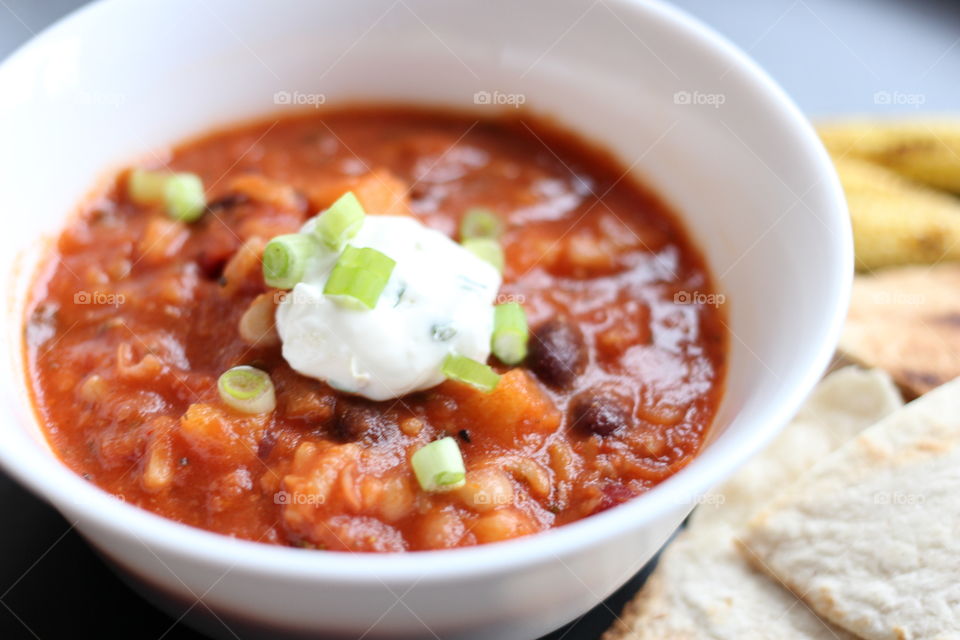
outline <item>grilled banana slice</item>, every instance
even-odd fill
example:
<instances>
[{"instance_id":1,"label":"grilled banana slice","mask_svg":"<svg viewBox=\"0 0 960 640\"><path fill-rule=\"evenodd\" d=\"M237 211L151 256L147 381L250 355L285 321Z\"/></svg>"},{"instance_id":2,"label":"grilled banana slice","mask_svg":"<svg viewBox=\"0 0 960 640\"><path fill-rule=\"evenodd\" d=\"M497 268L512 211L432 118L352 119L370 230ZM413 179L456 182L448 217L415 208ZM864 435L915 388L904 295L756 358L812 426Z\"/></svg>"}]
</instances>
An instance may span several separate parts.
<instances>
[{"instance_id":1,"label":"grilled banana slice","mask_svg":"<svg viewBox=\"0 0 960 640\"><path fill-rule=\"evenodd\" d=\"M949 195L912 182L885 168L849 157L835 157L834 161L847 198L853 229L857 270L869 271L888 266L910 264L931 264L945 260L960 260L960 201Z\"/></svg>"},{"instance_id":2,"label":"grilled banana slice","mask_svg":"<svg viewBox=\"0 0 960 640\"><path fill-rule=\"evenodd\" d=\"M834 157L853 157L871 161L919 182L960 194L960 120L920 121L878 121L856 121L820 124L817 129L823 142Z\"/></svg>"}]
</instances>

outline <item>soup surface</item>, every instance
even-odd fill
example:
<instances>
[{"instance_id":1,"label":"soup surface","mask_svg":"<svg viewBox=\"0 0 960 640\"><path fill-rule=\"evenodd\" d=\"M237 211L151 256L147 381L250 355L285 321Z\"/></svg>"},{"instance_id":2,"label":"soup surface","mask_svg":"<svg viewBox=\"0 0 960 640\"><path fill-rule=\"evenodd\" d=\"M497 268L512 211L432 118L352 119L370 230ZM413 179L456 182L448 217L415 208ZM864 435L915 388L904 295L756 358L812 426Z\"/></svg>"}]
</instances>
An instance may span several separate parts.
<instances>
[{"instance_id":1,"label":"soup surface","mask_svg":"<svg viewBox=\"0 0 960 640\"><path fill-rule=\"evenodd\" d=\"M196 223L173 220L158 207L135 204L127 194L125 175L88 203L64 230L36 281L26 323L26 359L37 411L55 452L82 477L125 500L172 519L228 535L274 544L352 551L429 550L511 539L575 521L642 494L686 465L700 448L720 401L727 335L709 274L673 214L606 155L526 114L479 121L471 116L394 108L350 108L260 122L207 136L156 157L156 164L202 177L208 209ZM506 262L498 301L520 302L532 328L529 356L514 368L490 358L501 382L489 394L454 380L392 400L375 402L344 393L291 370L271 329L251 335L250 321L271 321L276 294L263 283L261 256L266 240L295 231L349 190L370 214L409 215L454 238L464 212L482 206L502 218ZM420 447L448 435L456 439L466 464L466 483L450 492L427 492L419 486L409 459ZM276 410L262 415L240 414L223 403L216 384L224 370L249 364L269 373L276 390Z\"/></svg>"}]
</instances>

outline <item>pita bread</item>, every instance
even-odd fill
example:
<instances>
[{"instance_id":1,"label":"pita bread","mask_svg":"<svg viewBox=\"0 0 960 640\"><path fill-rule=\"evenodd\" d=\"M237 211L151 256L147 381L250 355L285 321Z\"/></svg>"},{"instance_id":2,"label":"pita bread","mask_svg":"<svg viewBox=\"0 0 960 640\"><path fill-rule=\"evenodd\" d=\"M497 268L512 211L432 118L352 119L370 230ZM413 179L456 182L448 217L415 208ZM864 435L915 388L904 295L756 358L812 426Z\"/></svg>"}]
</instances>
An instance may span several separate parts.
<instances>
[{"instance_id":1,"label":"pita bread","mask_svg":"<svg viewBox=\"0 0 960 640\"><path fill-rule=\"evenodd\" d=\"M807 605L761 572L756 570L739 555L732 530L721 528L682 533L662 556L658 567L636 599L627 606L620 619L605 636L603 640L739 640L765 638L780 640L855 640L854 636L825 622L809 611Z\"/></svg>"},{"instance_id":2,"label":"pita bread","mask_svg":"<svg viewBox=\"0 0 960 640\"><path fill-rule=\"evenodd\" d=\"M691 523L720 521L740 527L763 506L824 457L858 435L863 430L902 407L902 401L888 374L879 370L864 370L857 367L847 367L829 375L818 385L793 419L763 452L748 462L724 483L708 494L701 507L692 516Z\"/></svg>"},{"instance_id":3,"label":"pita bread","mask_svg":"<svg viewBox=\"0 0 960 640\"><path fill-rule=\"evenodd\" d=\"M736 539L746 518L815 462L866 427L897 409L901 404L898 393L886 373L850 368L831 373L817 388L797 416L765 451L752 460L729 480L707 496L690 521L689 526L664 553L657 568L635 601L627 606L620 621L604 635L604 640L683 640L687 639L742 640L752 638L850 640L854 637L821 621L797 598L761 572L752 568L737 552Z\"/></svg>"},{"instance_id":4,"label":"pita bread","mask_svg":"<svg viewBox=\"0 0 960 640\"><path fill-rule=\"evenodd\" d=\"M927 394L872 427L821 462L753 519L742 543L751 558L802 597L823 617L868 640L943 640L960 638L960 403L960 378Z\"/></svg>"},{"instance_id":5,"label":"pita bread","mask_svg":"<svg viewBox=\"0 0 960 640\"><path fill-rule=\"evenodd\" d=\"M850 309L839 347L842 353L852 360L870 367L878 367L890 372L896 382L914 397L922 394L960 375L960 279L960 264L944 264L933 267L907 267L888 270L872 276L856 276Z\"/></svg>"}]
</instances>

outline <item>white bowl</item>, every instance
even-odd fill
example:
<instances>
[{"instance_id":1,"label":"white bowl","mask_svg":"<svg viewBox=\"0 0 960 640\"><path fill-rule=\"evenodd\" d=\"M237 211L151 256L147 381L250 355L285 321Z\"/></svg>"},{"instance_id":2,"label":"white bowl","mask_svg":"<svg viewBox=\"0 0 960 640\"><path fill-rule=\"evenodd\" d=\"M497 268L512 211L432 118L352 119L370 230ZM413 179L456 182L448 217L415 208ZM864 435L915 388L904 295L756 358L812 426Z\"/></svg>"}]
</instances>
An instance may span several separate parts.
<instances>
[{"instance_id":1,"label":"white bowl","mask_svg":"<svg viewBox=\"0 0 960 640\"><path fill-rule=\"evenodd\" d=\"M106 556L165 597L188 605L198 598L230 626L239 621L270 635L318 632L345 637L533 638L579 616L620 586L652 556L704 492L760 448L789 419L828 363L844 314L852 270L851 242L844 201L828 159L800 112L762 71L719 36L678 11L657 2L552 0L448 2L444 0L256 2L169 0L134 3L111 0L90 5L38 36L0 67L0 209L8 226L0 245L7 338L2 343L2 407L7 417L0 425L0 461L6 470L61 511ZM44 237L50 237L103 173L155 148L241 119L320 99L329 104L355 100L419 102L488 111L519 100L607 147L679 212L726 295L731 337L727 391L708 447L685 469L640 499L567 526L520 540L468 549L395 555L358 555L299 550L248 543L184 526L123 503L74 475L51 454L30 407L22 365L23 299Z\"/></svg>"}]
</instances>

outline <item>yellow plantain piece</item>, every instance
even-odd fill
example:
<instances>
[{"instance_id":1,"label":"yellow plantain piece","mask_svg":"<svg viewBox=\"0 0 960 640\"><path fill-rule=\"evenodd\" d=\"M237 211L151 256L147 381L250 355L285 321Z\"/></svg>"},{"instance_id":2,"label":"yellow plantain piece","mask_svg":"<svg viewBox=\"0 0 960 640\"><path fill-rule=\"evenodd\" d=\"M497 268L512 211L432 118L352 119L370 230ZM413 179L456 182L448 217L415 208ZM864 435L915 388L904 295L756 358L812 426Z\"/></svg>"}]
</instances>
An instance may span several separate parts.
<instances>
[{"instance_id":1,"label":"yellow plantain piece","mask_svg":"<svg viewBox=\"0 0 960 640\"><path fill-rule=\"evenodd\" d=\"M858 159L834 157L834 162L847 198L853 230L857 271L870 271L888 266L912 264L931 264L945 260L952 261L960 260L960 201L949 195L912 182L889 170Z\"/></svg>"},{"instance_id":2,"label":"yellow plantain piece","mask_svg":"<svg viewBox=\"0 0 960 640\"><path fill-rule=\"evenodd\" d=\"M823 123L817 127L820 137L831 154L836 157L853 157L867 160L884 166L902 175L922 183L960 194L960 119L926 120L887 120Z\"/></svg>"}]
</instances>

